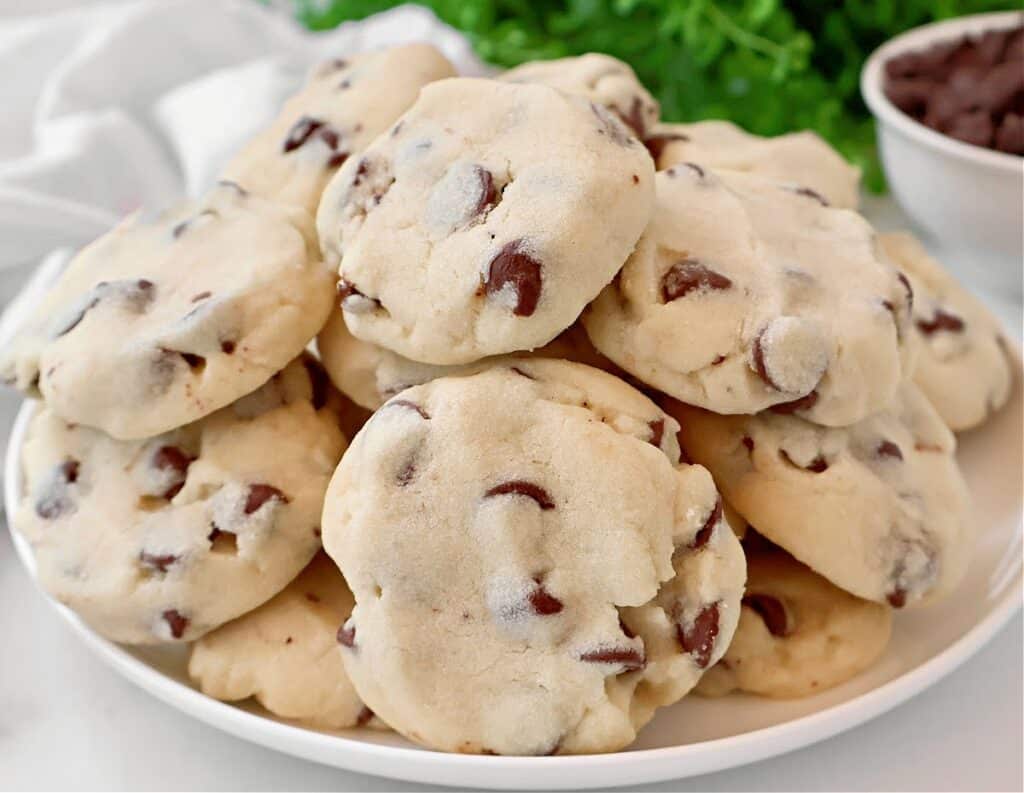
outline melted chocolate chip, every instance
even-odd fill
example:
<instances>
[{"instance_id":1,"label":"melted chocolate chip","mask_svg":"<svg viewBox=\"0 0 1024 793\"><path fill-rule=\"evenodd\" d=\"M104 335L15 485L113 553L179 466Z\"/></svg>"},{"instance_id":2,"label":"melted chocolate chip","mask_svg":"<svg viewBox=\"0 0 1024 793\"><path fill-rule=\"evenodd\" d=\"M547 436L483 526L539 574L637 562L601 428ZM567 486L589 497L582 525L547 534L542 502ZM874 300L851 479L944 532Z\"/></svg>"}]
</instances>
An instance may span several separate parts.
<instances>
[{"instance_id":1,"label":"melted chocolate chip","mask_svg":"<svg viewBox=\"0 0 1024 793\"><path fill-rule=\"evenodd\" d=\"M719 604L716 603L703 607L689 627L685 627L681 622L677 622L677 639L683 651L692 655L696 664L700 668L706 668L710 661L715 641L719 631Z\"/></svg>"},{"instance_id":2,"label":"melted chocolate chip","mask_svg":"<svg viewBox=\"0 0 1024 793\"><path fill-rule=\"evenodd\" d=\"M45 494L38 499L35 505L35 512L43 519L52 520L68 512L73 506L67 486L76 482L80 471L80 463L73 459L68 459L57 465L52 471L49 485Z\"/></svg>"},{"instance_id":3,"label":"melted chocolate chip","mask_svg":"<svg viewBox=\"0 0 1024 793\"><path fill-rule=\"evenodd\" d=\"M325 122L321 120L308 116L303 116L297 120L289 130L282 145L282 149L284 153L289 153L301 147L319 130L323 127Z\"/></svg>"},{"instance_id":4,"label":"melted chocolate chip","mask_svg":"<svg viewBox=\"0 0 1024 793\"><path fill-rule=\"evenodd\" d=\"M905 589L897 587L891 591L886 595L886 598L891 607L895 609L900 609L905 606L906 602L907 593Z\"/></svg>"},{"instance_id":5,"label":"melted chocolate chip","mask_svg":"<svg viewBox=\"0 0 1024 793\"><path fill-rule=\"evenodd\" d=\"M791 189L792 192L798 195L810 198L818 202L822 206L826 207L831 206L829 202L823 195L816 191L805 186L800 186Z\"/></svg>"},{"instance_id":6,"label":"melted chocolate chip","mask_svg":"<svg viewBox=\"0 0 1024 793\"><path fill-rule=\"evenodd\" d=\"M819 399L819 395L816 390L812 390L806 396L793 400L777 404L770 407L769 410L774 413L784 415L792 414L801 411L809 410L815 406Z\"/></svg>"},{"instance_id":7,"label":"melted chocolate chip","mask_svg":"<svg viewBox=\"0 0 1024 793\"><path fill-rule=\"evenodd\" d=\"M674 141L690 141L689 136L681 133L656 133L644 139L644 144L654 160L659 159L667 145Z\"/></svg>"},{"instance_id":8,"label":"melted chocolate chip","mask_svg":"<svg viewBox=\"0 0 1024 793\"><path fill-rule=\"evenodd\" d=\"M772 380L765 364L764 351L762 341L766 328L757 335L754 341L752 349L752 356L755 367L755 371L765 384L776 390L781 390L776 383Z\"/></svg>"},{"instance_id":9,"label":"melted chocolate chip","mask_svg":"<svg viewBox=\"0 0 1024 793\"><path fill-rule=\"evenodd\" d=\"M244 507L244 514L248 515L257 511L268 501L274 499L287 504L289 500L280 490L268 484L260 483L250 485Z\"/></svg>"},{"instance_id":10,"label":"melted chocolate chip","mask_svg":"<svg viewBox=\"0 0 1024 793\"><path fill-rule=\"evenodd\" d=\"M929 336L941 331L954 332L962 332L965 327L964 321L959 317L940 308L937 308L934 315L931 320L918 319L916 322L917 327L924 335Z\"/></svg>"},{"instance_id":11,"label":"melted chocolate chip","mask_svg":"<svg viewBox=\"0 0 1024 793\"><path fill-rule=\"evenodd\" d=\"M763 594L747 594L742 599L742 605L750 608L758 614L771 634L777 637L783 637L789 635L791 631L788 621L788 616L784 605L775 597Z\"/></svg>"},{"instance_id":12,"label":"melted chocolate chip","mask_svg":"<svg viewBox=\"0 0 1024 793\"><path fill-rule=\"evenodd\" d=\"M815 457L809 462L807 466L801 466L796 463L785 450L780 449L779 453L781 458L791 466L810 472L817 473L821 473L827 470L829 466L828 461L820 454Z\"/></svg>"},{"instance_id":13,"label":"melted chocolate chip","mask_svg":"<svg viewBox=\"0 0 1024 793\"><path fill-rule=\"evenodd\" d=\"M716 526L721 522L724 510L722 499L719 497L700 530L696 533L695 537L690 546L695 549L705 546L709 540Z\"/></svg>"},{"instance_id":14,"label":"melted chocolate chip","mask_svg":"<svg viewBox=\"0 0 1024 793\"><path fill-rule=\"evenodd\" d=\"M900 460L904 460L903 455L899 446L893 442L888 440L883 440L878 445L876 449L877 456L882 457L891 457Z\"/></svg>"},{"instance_id":15,"label":"melted chocolate chip","mask_svg":"<svg viewBox=\"0 0 1024 793\"><path fill-rule=\"evenodd\" d=\"M661 291L662 301L666 303L679 299L694 291L719 291L729 289L733 283L730 279L708 268L694 259L684 259L673 264L661 279Z\"/></svg>"},{"instance_id":16,"label":"melted chocolate chip","mask_svg":"<svg viewBox=\"0 0 1024 793\"><path fill-rule=\"evenodd\" d=\"M168 554L151 554L142 550L139 555L139 561L145 567L159 572L163 574L167 573L169 567L179 560L178 555Z\"/></svg>"},{"instance_id":17,"label":"melted chocolate chip","mask_svg":"<svg viewBox=\"0 0 1024 793\"><path fill-rule=\"evenodd\" d=\"M175 475L174 480L167 490L161 496L168 500L173 499L182 488L186 479L188 467L195 460L176 446L160 446L154 453L150 464L157 469L163 471L172 471Z\"/></svg>"},{"instance_id":18,"label":"melted chocolate chip","mask_svg":"<svg viewBox=\"0 0 1024 793\"><path fill-rule=\"evenodd\" d=\"M555 509L555 504L549 494L540 486L525 480L510 480L497 485L488 490L483 497L487 498L504 495L518 495L533 499L543 511Z\"/></svg>"},{"instance_id":19,"label":"melted chocolate chip","mask_svg":"<svg viewBox=\"0 0 1024 793\"><path fill-rule=\"evenodd\" d=\"M409 400L403 399L392 399L385 404L384 408L389 408L398 407L408 409L413 411L420 415L425 420L429 420L432 418L423 407Z\"/></svg>"},{"instance_id":20,"label":"melted chocolate chip","mask_svg":"<svg viewBox=\"0 0 1024 793\"><path fill-rule=\"evenodd\" d=\"M330 389L330 382L327 374L319 362L315 359L308 355L303 357L303 363L310 380L312 394L311 399L312 405L315 410L320 410L326 405Z\"/></svg>"},{"instance_id":21,"label":"melted chocolate chip","mask_svg":"<svg viewBox=\"0 0 1024 793\"><path fill-rule=\"evenodd\" d=\"M339 300L339 304L342 309L350 311L354 313L363 313L367 307L365 301L369 301L375 306L380 306L380 301L374 298L369 297L357 289L353 283L343 278L338 281L337 286L337 292Z\"/></svg>"},{"instance_id":22,"label":"melted chocolate chip","mask_svg":"<svg viewBox=\"0 0 1024 793\"><path fill-rule=\"evenodd\" d=\"M535 311L542 292L542 264L524 250L524 241L520 239L508 243L491 259L482 288L483 293L489 296L500 295L510 288L516 300L512 309L515 316L531 316Z\"/></svg>"},{"instance_id":23,"label":"melted chocolate chip","mask_svg":"<svg viewBox=\"0 0 1024 793\"><path fill-rule=\"evenodd\" d=\"M350 625L346 622L339 627L336 637L338 643L350 649L355 647L356 628L354 624Z\"/></svg>"},{"instance_id":24,"label":"melted chocolate chip","mask_svg":"<svg viewBox=\"0 0 1024 793\"><path fill-rule=\"evenodd\" d=\"M374 718L375 714L370 708L363 706L358 715L356 721L356 726L359 727L364 726L370 722Z\"/></svg>"},{"instance_id":25,"label":"melted chocolate chip","mask_svg":"<svg viewBox=\"0 0 1024 793\"><path fill-rule=\"evenodd\" d=\"M470 217L475 218L482 216L497 204L499 196L494 184L492 173L481 166L474 166L474 173L479 180L478 191L478 199Z\"/></svg>"},{"instance_id":26,"label":"melted chocolate chip","mask_svg":"<svg viewBox=\"0 0 1024 793\"><path fill-rule=\"evenodd\" d=\"M533 610L537 615L544 616L549 616L559 613L563 610L564 605L560 600L549 593L538 580L534 579L537 586L529 593L528 600Z\"/></svg>"},{"instance_id":27,"label":"melted chocolate chip","mask_svg":"<svg viewBox=\"0 0 1024 793\"><path fill-rule=\"evenodd\" d=\"M169 626L171 634L174 639L180 639L184 634L189 624L189 619L185 617L176 610L171 609L163 612L162 617Z\"/></svg>"},{"instance_id":28,"label":"melted chocolate chip","mask_svg":"<svg viewBox=\"0 0 1024 793\"><path fill-rule=\"evenodd\" d=\"M651 434L649 439L649 443L654 446L660 448L664 434L665 424L664 419L658 419L647 423Z\"/></svg>"},{"instance_id":29,"label":"melted chocolate chip","mask_svg":"<svg viewBox=\"0 0 1024 793\"><path fill-rule=\"evenodd\" d=\"M644 668L646 664L645 652L629 647L603 647L585 652L579 656L579 660L584 662L604 664L613 664L622 666L624 671L634 671Z\"/></svg>"}]
</instances>

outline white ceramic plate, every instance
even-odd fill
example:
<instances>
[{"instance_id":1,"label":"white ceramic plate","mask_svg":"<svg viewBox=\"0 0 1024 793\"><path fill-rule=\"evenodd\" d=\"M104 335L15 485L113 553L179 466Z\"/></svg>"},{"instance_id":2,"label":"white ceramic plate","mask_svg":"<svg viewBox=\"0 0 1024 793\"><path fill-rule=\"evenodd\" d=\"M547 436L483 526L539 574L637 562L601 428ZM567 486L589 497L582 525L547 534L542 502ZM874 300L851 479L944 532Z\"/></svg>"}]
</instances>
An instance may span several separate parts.
<instances>
[{"instance_id":1,"label":"white ceramic plate","mask_svg":"<svg viewBox=\"0 0 1024 793\"><path fill-rule=\"evenodd\" d=\"M982 429L961 437L959 456L974 494L979 543L966 580L955 595L933 607L897 613L893 639L880 663L850 682L814 697L791 701L773 701L739 695L711 701L694 696L660 712L629 751L605 755L553 757L500 757L445 754L418 748L394 734L360 730L332 733L309 730L275 718L250 701L238 706L213 701L195 690L186 679L186 648L132 648L105 641L63 606L53 604L83 641L117 672L175 708L241 738L300 757L356 771L412 781L483 788L558 789L639 784L706 773L778 755L820 741L862 723L898 705L936 682L977 652L1010 619L1021 603L1022 389L1018 381L1012 402ZM4 503L13 523L21 485L19 449L35 406L27 402L18 415L6 459ZM34 575L34 564L29 547L12 528L15 546L25 567Z\"/></svg>"}]
</instances>

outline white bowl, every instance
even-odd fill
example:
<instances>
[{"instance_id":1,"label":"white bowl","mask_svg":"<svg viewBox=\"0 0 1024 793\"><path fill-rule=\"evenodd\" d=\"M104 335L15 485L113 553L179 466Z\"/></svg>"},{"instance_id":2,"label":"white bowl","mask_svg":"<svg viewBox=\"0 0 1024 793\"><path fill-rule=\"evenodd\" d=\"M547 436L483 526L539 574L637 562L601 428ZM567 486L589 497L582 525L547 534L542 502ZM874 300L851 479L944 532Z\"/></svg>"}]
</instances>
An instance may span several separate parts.
<instances>
[{"instance_id":1,"label":"white bowl","mask_svg":"<svg viewBox=\"0 0 1024 793\"><path fill-rule=\"evenodd\" d=\"M988 30L1006 28L1019 24L1024 16L1016 11L967 16L919 27L886 42L868 58L861 75L861 93L876 119L879 152L891 191L909 217L952 254L949 264L971 287L977 285L1015 295L1021 294L1022 262L1024 258L1024 158L964 143L928 128L894 106L884 94L885 63L893 57L911 51L919 51L966 34L978 34Z\"/></svg>"}]
</instances>

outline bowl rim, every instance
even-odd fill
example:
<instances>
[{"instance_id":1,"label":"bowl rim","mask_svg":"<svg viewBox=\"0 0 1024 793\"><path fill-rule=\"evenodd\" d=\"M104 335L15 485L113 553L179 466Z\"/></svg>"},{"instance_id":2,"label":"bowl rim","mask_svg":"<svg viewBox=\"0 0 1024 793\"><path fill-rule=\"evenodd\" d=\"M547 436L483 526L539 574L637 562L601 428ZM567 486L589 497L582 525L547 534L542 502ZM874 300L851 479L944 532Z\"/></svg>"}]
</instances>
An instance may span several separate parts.
<instances>
[{"instance_id":1,"label":"bowl rim","mask_svg":"<svg viewBox=\"0 0 1024 793\"><path fill-rule=\"evenodd\" d=\"M969 15L938 21L911 29L888 40L871 53L861 71L860 88L863 99L878 122L891 127L916 142L947 155L993 170L1009 173L1019 173L1024 163L1024 157L968 144L931 129L906 114L890 102L883 90L884 66L891 57L910 51L924 49L933 44L965 34L974 34L989 30L1024 24L1024 11L1004 11Z\"/></svg>"}]
</instances>

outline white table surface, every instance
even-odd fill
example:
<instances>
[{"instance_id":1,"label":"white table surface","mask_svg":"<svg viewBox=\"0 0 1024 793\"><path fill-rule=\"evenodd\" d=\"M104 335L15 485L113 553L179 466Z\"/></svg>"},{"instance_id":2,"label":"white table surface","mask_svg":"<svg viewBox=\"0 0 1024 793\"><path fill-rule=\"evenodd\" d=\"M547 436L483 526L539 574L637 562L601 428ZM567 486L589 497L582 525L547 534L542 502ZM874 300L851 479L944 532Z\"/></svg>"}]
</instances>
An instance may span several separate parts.
<instances>
[{"instance_id":1,"label":"white table surface","mask_svg":"<svg viewBox=\"0 0 1024 793\"><path fill-rule=\"evenodd\" d=\"M5 527L0 532L0 631L5 651L0 656L0 789L149 790L442 790L342 771L292 758L233 738L184 715L142 692L97 660L47 604L18 562ZM715 774L640 788L655 791L710 790L1024 790L1022 692L1023 625L1019 611L1009 626L963 667L907 704L867 724L815 746L774 759ZM1015 338L1021 335L1021 305L1018 298L987 299ZM881 228L901 225L898 211L885 201L869 203L865 211ZM9 421L17 400L0 391L0 425Z\"/></svg>"}]
</instances>

